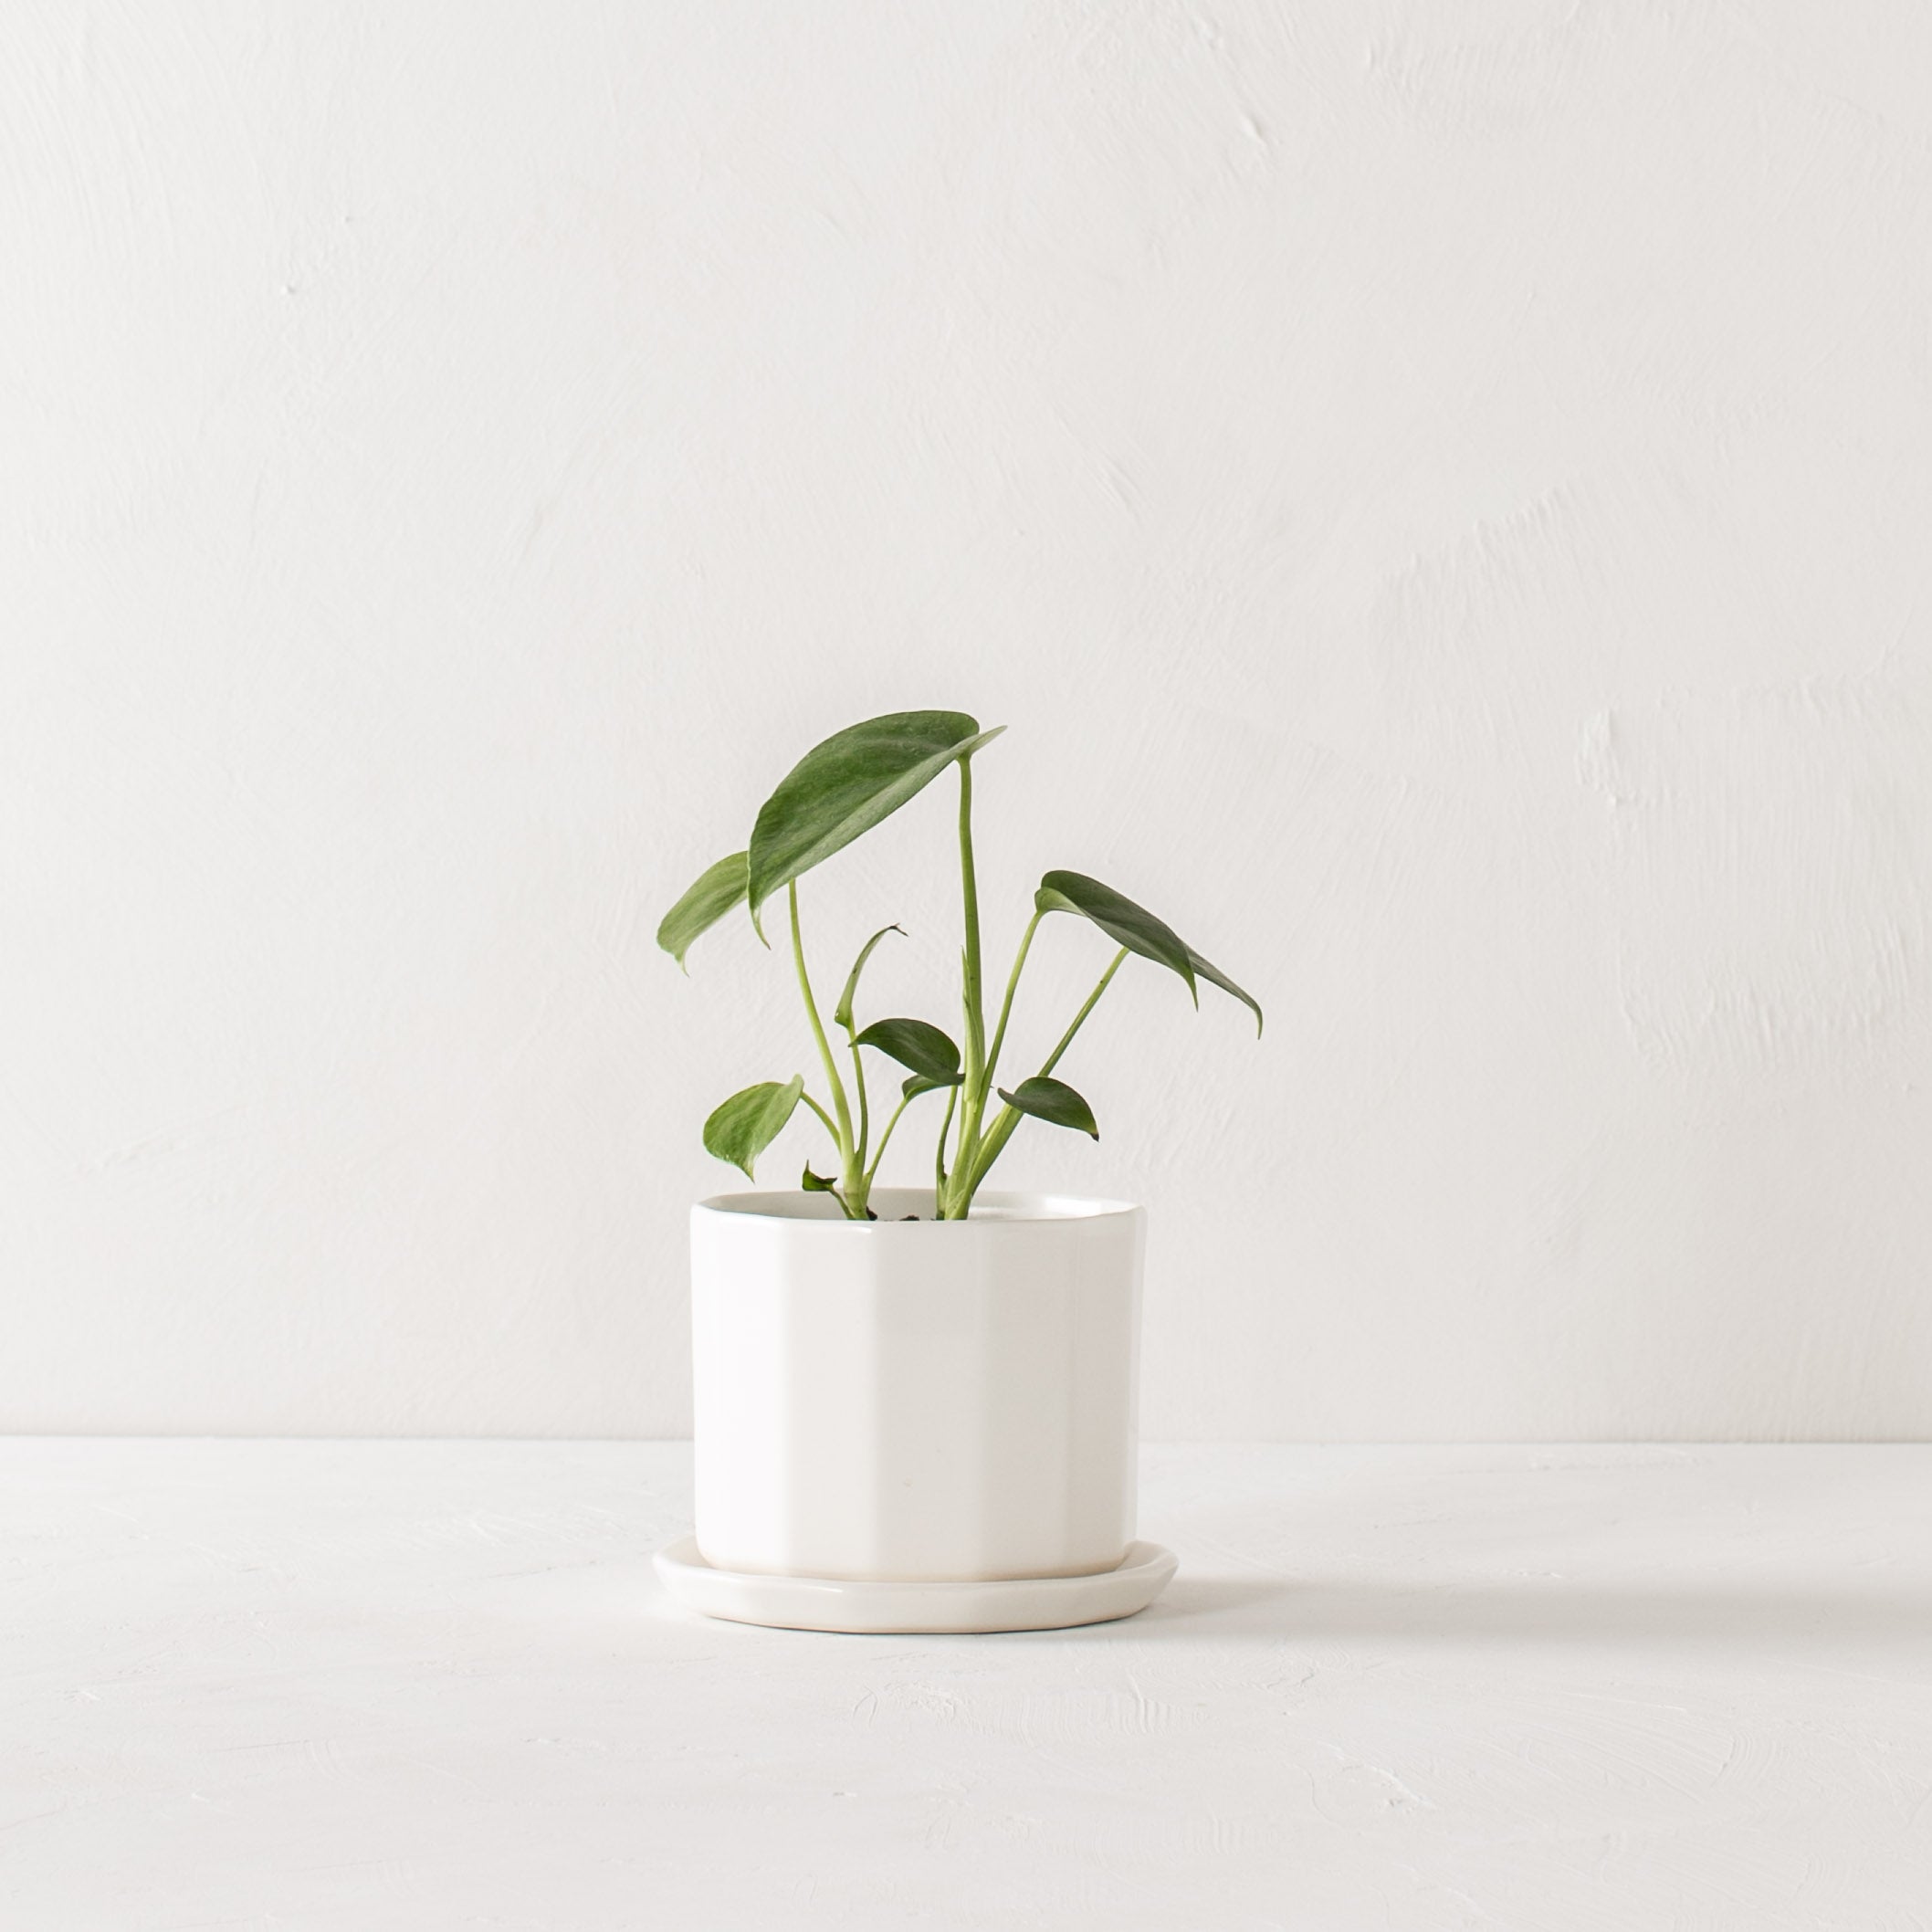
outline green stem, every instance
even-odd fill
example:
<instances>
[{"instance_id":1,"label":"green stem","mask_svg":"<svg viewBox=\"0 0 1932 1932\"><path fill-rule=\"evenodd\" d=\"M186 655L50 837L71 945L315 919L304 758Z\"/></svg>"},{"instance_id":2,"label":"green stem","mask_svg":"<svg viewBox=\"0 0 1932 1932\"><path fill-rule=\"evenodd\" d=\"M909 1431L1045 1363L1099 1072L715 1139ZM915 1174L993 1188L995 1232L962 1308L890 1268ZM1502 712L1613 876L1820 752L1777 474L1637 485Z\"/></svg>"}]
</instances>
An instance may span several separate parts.
<instances>
[{"instance_id":1,"label":"green stem","mask_svg":"<svg viewBox=\"0 0 1932 1932\"><path fill-rule=\"evenodd\" d=\"M962 995L964 1010L963 1105L961 1110L960 1157L969 1158L976 1142L979 1121L984 1104L985 1047L980 925L971 824L971 776L970 755L960 760L959 845L961 872L964 942L962 967Z\"/></svg>"},{"instance_id":2,"label":"green stem","mask_svg":"<svg viewBox=\"0 0 1932 1932\"><path fill-rule=\"evenodd\" d=\"M801 1098L818 1117L836 1140L837 1135L836 1124L822 1105L810 1094L802 1092ZM865 1218L862 1207L858 1213L837 1187L832 1190L832 1196L848 1220L860 1220Z\"/></svg>"},{"instance_id":3,"label":"green stem","mask_svg":"<svg viewBox=\"0 0 1932 1932\"><path fill-rule=\"evenodd\" d=\"M865 1165L869 1141L869 1104L862 1055L858 1046L855 1031L848 1024L847 1031L858 1098L859 1115L859 1128L856 1147L856 1159L861 1168Z\"/></svg>"},{"instance_id":4,"label":"green stem","mask_svg":"<svg viewBox=\"0 0 1932 1932\"><path fill-rule=\"evenodd\" d=\"M1049 1076L1068 1047L1129 954L1129 949L1123 946L1118 952L1056 1045L1039 1070L1041 1076Z\"/></svg>"},{"instance_id":5,"label":"green stem","mask_svg":"<svg viewBox=\"0 0 1932 1932\"><path fill-rule=\"evenodd\" d=\"M987 1054L984 1077L989 1090L994 1078L1017 986L1035 932L1045 914L1036 909L1025 930L1009 975L992 1045Z\"/></svg>"},{"instance_id":6,"label":"green stem","mask_svg":"<svg viewBox=\"0 0 1932 1932\"><path fill-rule=\"evenodd\" d=\"M891 1137L900 1117L916 1096L904 1096L889 1118L880 1138L877 1149L870 1166L866 1171L865 1181L868 1194Z\"/></svg>"},{"instance_id":7,"label":"green stem","mask_svg":"<svg viewBox=\"0 0 1932 1932\"><path fill-rule=\"evenodd\" d=\"M848 1100L821 1020L809 979L803 945L796 883L794 879L788 886L790 921L795 966L803 998L830 1087L836 1116L835 1130L841 1167L841 1185L848 1186L859 1178L855 1162L855 1147Z\"/></svg>"},{"instance_id":8,"label":"green stem","mask_svg":"<svg viewBox=\"0 0 1932 1932\"><path fill-rule=\"evenodd\" d=\"M960 1205L961 1217L1024 1116L1008 1104L1003 1110L983 1139L967 1180L963 1200ZM1050 1075L1100 999L1128 955L1129 949L1121 947L1039 1071L1041 1076Z\"/></svg>"},{"instance_id":9,"label":"green stem","mask_svg":"<svg viewBox=\"0 0 1932 1932\"><path fill-rule=\"evenodd\" d=\"M949 1089L947 1108L938 1141L935 1161L935 1218L946 1219L946 1192L947 1171L945 1162L946 1138L953 1119L960 1089L956 1087Z\"/></svg>"}]
</instances>

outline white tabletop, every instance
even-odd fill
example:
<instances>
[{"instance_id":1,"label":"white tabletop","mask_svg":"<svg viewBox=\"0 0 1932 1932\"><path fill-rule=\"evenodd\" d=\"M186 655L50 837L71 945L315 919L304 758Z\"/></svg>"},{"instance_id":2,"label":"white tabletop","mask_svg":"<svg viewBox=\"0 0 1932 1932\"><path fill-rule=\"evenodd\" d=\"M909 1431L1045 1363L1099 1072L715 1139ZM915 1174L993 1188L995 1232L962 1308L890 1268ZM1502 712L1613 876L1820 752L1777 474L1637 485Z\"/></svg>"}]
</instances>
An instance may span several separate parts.
<instances>
[{"instance_id":1,"label":"white tabletop","mask_svg":"<svg viewBox=\"0 0 1932 1932\"><path fill-rule=\"evenodd\" d=\"M712 1932L887 1927L1582 1932L1893 1931L1932 1924L1932 1447L1171 1448L1147 1452L1140 1528L1182 1557L1169 1595L1138 1620L1067 1633L926 1639L821 1636L704 1622L666 1602L648 1569L651 1549L688 1527L687 1447L618 1444L17 1441L0 1446L5 1531L0 1614L0 1923L25 1932L182 1932L190 1927Z\"/></svg>"}]
</instances>

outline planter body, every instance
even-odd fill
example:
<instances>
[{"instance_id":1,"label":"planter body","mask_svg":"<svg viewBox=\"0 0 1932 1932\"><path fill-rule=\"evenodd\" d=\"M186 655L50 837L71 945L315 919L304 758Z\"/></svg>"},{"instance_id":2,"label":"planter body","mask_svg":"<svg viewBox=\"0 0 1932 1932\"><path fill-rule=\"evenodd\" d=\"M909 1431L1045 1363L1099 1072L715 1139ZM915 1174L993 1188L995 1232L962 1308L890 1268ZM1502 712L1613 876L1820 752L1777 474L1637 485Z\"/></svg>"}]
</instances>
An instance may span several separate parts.
<instances>
[{"instance_id":1,"label":"planter body","mask_svg":"<svg viewBox=\"0 0 1932 1932\"><path fill-rule=\"evenodd\" d=\"M965 1223L934 1223L930 1191L876 1189L876 1223L847 1223L826 1197L793 1192L717 1196L692 1210L697 1542L705 1562L722 1570L844 1580L984 1580L1095 1574L1120 1564L1134 1536L1139 1322L1145 1214L1130 1204L983 1192Z\"/></svg>"}]
</instances>

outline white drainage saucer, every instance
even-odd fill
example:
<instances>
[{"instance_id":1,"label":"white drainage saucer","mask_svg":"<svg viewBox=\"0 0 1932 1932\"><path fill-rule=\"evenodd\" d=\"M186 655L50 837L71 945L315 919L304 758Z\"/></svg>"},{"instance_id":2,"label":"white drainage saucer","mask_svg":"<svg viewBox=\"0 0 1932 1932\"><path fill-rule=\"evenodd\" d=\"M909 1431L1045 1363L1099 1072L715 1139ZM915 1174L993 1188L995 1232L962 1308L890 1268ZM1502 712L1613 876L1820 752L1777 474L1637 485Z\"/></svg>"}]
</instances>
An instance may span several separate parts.
<instances>
[{"instance_id":1,"label":"white drainage saucer","mask_svg":"<svg viewBox=\"0 0 1932 1932\"><path fill-rule=\"evenodd\" d=\"M1132 1615L1154 1601L1175 1572L1178 1560L1169 1549L1150 1542L1135 1541L1118 1568L1098 1574L996 1580L921 1581L856 1581L724 1570L705 1563L694 1537L685 1537L659 1550L654 1559L657 1575L674 1600L710 1616L769 1626L853 1633L961 1633L1056 1629L1116 1620Z\"/></svg>"}]
</instances>

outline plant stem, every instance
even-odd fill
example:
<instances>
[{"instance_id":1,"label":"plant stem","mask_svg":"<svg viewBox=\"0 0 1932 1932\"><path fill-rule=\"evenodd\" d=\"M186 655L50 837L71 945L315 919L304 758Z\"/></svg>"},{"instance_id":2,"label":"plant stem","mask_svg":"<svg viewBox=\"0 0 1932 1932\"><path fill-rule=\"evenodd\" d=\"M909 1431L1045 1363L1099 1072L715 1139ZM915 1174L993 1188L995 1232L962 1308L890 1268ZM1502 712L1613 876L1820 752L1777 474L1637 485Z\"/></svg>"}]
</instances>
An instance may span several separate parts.
<instances>
[{"instance_id":1,"label":"plant stem","mask_svg":"<svg viewBox=\"0 0 1932 1932\"><path fill-rule=\"evenodd\" d=\"M980 922L971 824L971 775L970 756L960 760L959 847L961 876L963 938L962 966L962 1001L965 1033L958 1139L954 1164L955 1173L971 1169L985 1101L985 1043Z\"/></svg>"},{"instance_id":2,"label":"plant stem","mask_svg":"<svg viewBox=\"0 0 1932 1932\"><path fill-rule=\"evenodd\" d=\"M983 1139L967 1180L963 1199L960 1203L960 1218L963 1218L973 1196L1024 1116L1010 1105L1005 1107ZM1129 948L1121 947L1039 1071L1041 1077L1051 1074L1128 956Z\"/></svg>"},{"instance_id":3,"label":"plant stem","mask_svg":"<svg viewBox=\"0 0 1932 1932\"><path fill-rule=\"evenodd\" d=\"M938 1140L935 1160L935 1218L944 1219L947 1174L945 1160L946 1137L952 1122L960 1089L956 1087L949 1089L947 1108Z\"/></svg>"},{"instance_id":4,"label":"plant stem","mask_svg":"<svg viewBox=\"0 0 1932 1932\"><path fill-rule=\"evenodd\" d=\"M1118 952L1056 1045L1041 1067L1040 1073L1043 1076L1051 1073L1096 1005L1128 955L1129 950L1123 946Z\"/></svg>"},{"instance_id":5,"label":"plant stem","mask_svg":"<svg viewBox=\"0 0 1932 1932\"><path fill-rule=\"evenodd\" d=\"M1025 930L1009 975L992 1045L987 1054L984 1077L989 1091L994 1078L1017 986L1035 932L1045 914L1036 909Z\"/></svg>"},{"instance_id":6,"label":"plant stem","mask_svg":"<svg viewBox=\"0 0 1932 1932\"><path fill-rule=\"evenodd\" d=\"M960 1141L953 1171L970 1175L974 1169L982 1144L979 1129L996 1072L1018 984L1036 930L1045 914L1036 908L1022 938L1006 984L992 1045L985 1054L976 1080L969 1074L964 1085L965 1107L961 1113ZM962 1216L970 1205L971 1193L954 1203Z\"/></svg>"},{"instance_id":7,"label":"plant stem","mask_svg":"<svg viewBox=\"0 0 1932 1932\"><path fill-rule=\"evenodd\" d=\"M801 1098L818 1117L836 1140L837 1135L836 1124L822 1105L811 1094L802 1092ZM848 1220L864 1219L863 1211L856 1213L839 1189L835 1187L832 1191L832 1197Z\"/></svg>"},{"instance_id":8,"label":"plant stem","mask_svg":"<svg viewBox=\"0 0 1932 1932\"><path fill-rule=\"evenodd\" d=\"M790 921L795 968L803 1001L831 1091L837 1119L834 1129L840 1162L842 1188L850 1188L862 1180L856 1166L850 1113L846 1094L824 1031L811 986L803 952L796 883L794 879L788 886ZM857 1218L864 1216L863 1192L857 1202ZM851 1215L854 1204L846 1202L846 1212Z\"/></svg>"},{"instance_id":9,"label":"plant stem","mask_svg":"<svg viewBox=\"0 0 1932 1932\"><path fill-rule=\"evenodd\" d=\"M959 836L961 870L965 967L964 993L967 1024L966 1066L968 1084L984 1059L984 1031L982 988L981 940L971 822L971 774L970 755L960 761L960 791Z\"/></svg>"},{"instance_id":10,"label":"plant stem","mask_svg":"<svg viewBox=\"0 0 1932 1932\"><path fill-rule=\"evenodd\" d=\"M865 1164L869 1142L869 1104L862 1055L857 1045L856 1032L848 1025L847 1031L858 1098L859 1126L856 1146L856 1160L862 1168Z\"/></svg>"},{"instance_id":11,"label":"plant stem","mask_svg":"<svg viewBox=\"0 0 1932 1932\"><path fill-rule=\"evenodd\" d=\"M880 1138L877 1150L870 1166L866 1169L864 1179L868 1194L889 1140L900 1117L916 1096L903 1096L889 1118Z\"/></svg>"}]
</instances>

